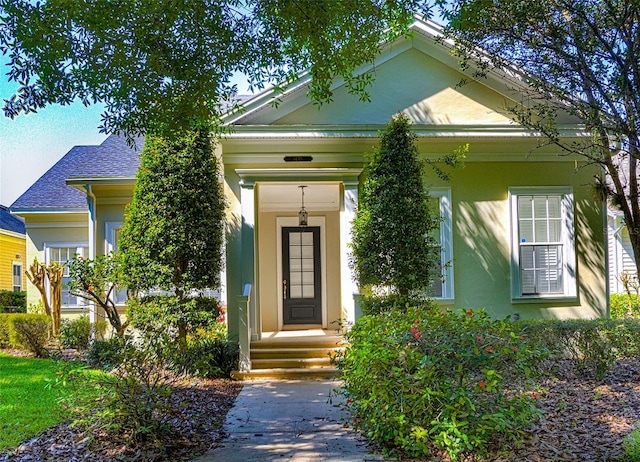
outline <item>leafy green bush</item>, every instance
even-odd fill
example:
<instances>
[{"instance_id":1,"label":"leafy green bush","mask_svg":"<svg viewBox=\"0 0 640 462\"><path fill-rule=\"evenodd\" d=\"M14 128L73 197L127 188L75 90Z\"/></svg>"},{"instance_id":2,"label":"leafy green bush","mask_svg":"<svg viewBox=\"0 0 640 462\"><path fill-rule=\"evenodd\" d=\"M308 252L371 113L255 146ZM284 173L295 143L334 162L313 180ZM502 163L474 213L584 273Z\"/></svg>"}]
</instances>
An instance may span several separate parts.
<instances>
[{"instance_id":1,"label":"leafy green bush","mask_svg":"<svg viewBox=\"0 0 640 462\"><path fill-rule=\"evenodd\" d=\"M175 378L165 372L164 365L167 360L156 354L157 348L138 348L130 336L115 336L109 346L117 346L119 364L108 373L91 378L90 382L82 383L76 367L65 371L61 381L76 387L95 386L99 391L98 395L71 393L67 402L67 407L75 409L93 409L92 414L82 413L78 416L77 423L84 426L90 434L106 433L127 443L135 443L141 441L157 443L158 448L162 447L162 441L170 438L171 419L173 414L170 409L171 386Z\"/></svg>"},{"instance_id":2,"label":"leafy green bush","mask_svg":"<svg viewBox=\"0 0 640 462\"><path fill-rule=\"evenodd\" d=\"M223 338L204 338L189 344L185 352L175 356L171 362L170 367L174 370L206 378L228 378L233 370L237 369L239 354L238 344Z\"/></svg>"},{"instance_id":3,"label":"leafy green bush","mask_svg":"<svg viewBox=\"0 0 640 462\"><path fill-rule=\"evenodd\" d=\"M201 332L204 336L209 331L216 328L220 318L221 312L218 301L211 298L197 297L182 299L176 296L149 296L129 301L127 317L131 322L132 326L138 330L145 342L170 350L176 350L176 344L181 339L180 330L184 329L192 339L198 337Z\"/></svg>"},{"instance_id":4,"label":"leafy green bush","mask_svg":"<svg viewBox=\"0 0 640 462\"><path fill-rule=\"evenodd\" d=\"M610 315L611 319L619 319L636 318L640 317L640 300L636 294L610 294Z\"/></svg>"},{"instance_id":5,"label":"leafy green bush","mask_svg":"<svg viewBox=\"0 0 640 462\"><path fill-rule=\"evenodd\" d=\"M624 462L640 462L640 428L636 428L636 429L626 436L623 442L623 455L620 460Z\"/></svg>"},{"instance_id":6,"label":"leafy green bush","mask_svg":"<svg viewBox=\"0 0 640 462\"><path fill-rule=\"evenodd\" d=\"M9 339L9 319L13 315L0 313L0 348L5 348L10 346Z\"/></svg>"},{"instance_id":7,"label":"leafy green bush","mask_svg":"<svg viewBox=\"0 0 640 462\"><path fill-rule=\"evenodd\" d=\"M596 319L598 320L547 320L525 321L518 323L519 327L537 344L542 348L548 349L553 357L570 359L575 361L577 368L585 373L591 373L598 379L602 379L606 373L617 360L624 358L632 358L640 355L640 323L634 319L620 320Z\"/></svg>"},{"instance_id":8,"label":"leafy green bush","mask_svg":"<svg viewBox=\"0 0 640 462\"><path fill-rule=\"evenodd\" d=\"M384 296L368 295L363 295L360 299L361 307L363 315L375 315L394 310L405 310L409 307L424 306L433 302L423 298L422 299L418 298L414 295L402 295L397 293L393 293Z\"/></svg>"},{"instance_id":9,"label":"leafy green bush","mask_svg":"<svg viewBox=\"0 0 640 462\"><path fill-rule=\"evenodd\" d=\"M510 321L491 321L483 311L444 312L428 306L395 310L359 319L347 336L349 346L338 364L342 372L347 406L354 415L354 426L369 438L388 447L399 448L408 455L415 457L428 455L434 446L445 449L454 460L465 451L484 452L491 443L517 442L538 413L530 392L531 376L545 357L545 351L534 347L528 339L517 332Z\"/></svg>"},{"instance_id":10,"label":"leafy green bush","mask_svg":"<svg viewBox=\"0 0 640 462\"><path fill-rule=\"evenodd\" d=\"M107 340L96 340L92 342L86 354L85 358L89 366L109 370L115 368L122 364L127 354L127 350L135 348L130 339L126 336L115 336Z\"/></svg>"},{"instance_id":11,"label":"leafy green bush","mask_svg":"<svg viewBox=\"0 0 640 462\"><path fill-rule=\"evenodd\" d=\"M8 307L16 308L14 309L16 310L11 312L26 313L26 291L18 291L0 290L0 313L9 312Z\"/></svg>"},{"instance_id":12,"label":"leafy green bush","mask_svg":"<svg viewBox=\"0 0 640 462\"><path fill-rule=\"evenodd\" d=\"M13 314L7 315L7 320L9 345L13 347L26 349L39 357L47 356L48 352L46 346L49 336L51 322L51 318L45 315L31 314Z\"/></svg>"},{"instance_id":13,"label":"leafy green bush","mask_svg":"<svg viewBox=\"0 0 640 462\"><path fill-rule=\"evenodd\" d=\"M98 321L92 325L87 314L72 320L65 319L61 322L59 339L62 347L67 348L72 348L80 350L86 350L90 345L93 334L98 338L103 337L107 326L105 321Z\"/></svg>"}]
</instances>

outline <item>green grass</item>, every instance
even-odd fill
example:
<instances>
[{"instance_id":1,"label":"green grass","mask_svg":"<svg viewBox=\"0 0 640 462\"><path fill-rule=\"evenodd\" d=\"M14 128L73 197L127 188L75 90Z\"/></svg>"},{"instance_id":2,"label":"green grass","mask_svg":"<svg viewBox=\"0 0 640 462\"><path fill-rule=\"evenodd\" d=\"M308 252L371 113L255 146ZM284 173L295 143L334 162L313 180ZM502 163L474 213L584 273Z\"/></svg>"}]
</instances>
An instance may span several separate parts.
<instances>
[{"instance_id":1,"label":"green grass","mask_svg":"<svg viewBox=\"0 0 640 462\"><path fill-rule=\"evenodd\" d=\"M0 451L18 445L24 441L37 435L47 428L56 424L63 420L65 416L63 411L57 400L66 390L59 387L49 387L47 379L54 379L58 367L56 362L51 360L17 357L13 357L0 352Z\"/></svg>"}]
</instances>

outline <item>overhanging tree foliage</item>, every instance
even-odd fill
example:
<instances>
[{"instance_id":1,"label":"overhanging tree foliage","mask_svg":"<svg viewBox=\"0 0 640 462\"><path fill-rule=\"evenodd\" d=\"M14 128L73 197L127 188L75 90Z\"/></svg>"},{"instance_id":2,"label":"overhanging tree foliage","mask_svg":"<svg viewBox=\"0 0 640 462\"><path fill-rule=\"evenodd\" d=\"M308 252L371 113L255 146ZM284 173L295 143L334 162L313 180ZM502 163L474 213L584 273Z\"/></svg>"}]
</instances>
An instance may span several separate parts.
<instances>
[{"instance_id":1,"label":"overhanging tree foliage","mask_svg":"<svg viewBox=\"0 0 640 462\"><path fill-rule=\"evenodd\" d=\"M189 131L171 138L148 136L143 149L132 202L127 208L119 246L123 264L123 284L134 294L144 291L159 290L170 292L177 299L171 303L161 302L163 306L172 306L173 324L177 327L181 346L186 339L187 330L205 318L188 310L200 311L208 303L190 303L189 297L200 290L218 288L220 284L225 204L217 159L213 151L213 140L207 131ZM218 316L216 303L212 308L213 320Z\"/></svg>"},{"instance_id":2,"label":"overhanging tree foliage","mask_svg":"<svg viewBox=\"0 0 640 462\"><path fill-rule=\"evenodd\" d=\"M4 112L10 117L42 108L53 103L68 104L77 98L86 104L105 103L102 127L105 132L124 132L131 136L206 126L217 127L223 106L232 98L236 89L229 84L233 73L238 71L248 75L251 84L259 88L266 84L282 84L297 74L308 70L313 78L309 93L314 102L331 100L331 84L335 76L343 77L352 91L366 99L366 85L372 75L354 76L356 66L374 60L381 41L402 35L417 12L428 13L425 0L345 0L341 1L231 0L172 0L159 2L155 0L128 1L114 0L51 0L39 2L28 0L0 0L0 50L10 58L9 79L21 84L18 93L4 103Z\"/></svg>"},{"instance_id":3,"label":"overhanging tree foliage","mask_svg":"<svg viewBox=\"0 0 640 462\"><path fill-rule=\"evenodd\" d=\"M383 288L403 297L415 292L426 293L434 277L439 278L440 249L431 232L439 227L439 218L429 206L428 192L423 184L423 170L424 162L420 161L415 143L416 136L411 132L409 118L400 113L392 119L381 133L379 145L373 152L365 171L366 178L361 191L357 212L353 224L352 259L354 272L361 287Z\"/></svg>"},{"instance_id":4,"label":"overhanging tree foliage","mask_svg":"<svg viewBox=\"0 0 640 462\"><path fill-rule=\"evenodd\" d=\"M467 64L475 63L477 76L483 76L492 66L523 70L522 78L531 85L532 91L521 95L524 105L510 108L516 121L545 135L547 144L558 145L567 155L576 154L585 159L587 164L602 166L603 177L595 177L596 191L600 197L621 210L628 228L637 268L640 268L640 192L638 182L638 165L640 154L640 2L632 0L525 0L516 2L507 0L459 0L448 3L452 29L458 41L458 50ZM581 120L587 135L579 139L563 137L556 116L568 113Z\"/></svg>"}]
</instances>

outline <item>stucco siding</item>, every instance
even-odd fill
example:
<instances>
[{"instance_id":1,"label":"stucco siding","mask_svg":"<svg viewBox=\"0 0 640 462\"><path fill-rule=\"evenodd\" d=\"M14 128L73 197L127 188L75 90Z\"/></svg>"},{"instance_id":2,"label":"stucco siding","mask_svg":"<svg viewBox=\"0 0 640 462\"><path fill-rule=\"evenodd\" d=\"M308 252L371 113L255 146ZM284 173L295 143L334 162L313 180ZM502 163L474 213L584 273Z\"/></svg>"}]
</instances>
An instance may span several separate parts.
<instances>
[{"instance_id":1,"label":"stucco siding","mask_svg":"<svg viewBox=\"0 0 640 462\"><path fill-rule=\"evenodd\" d=\"M521 318L590 318L607 315L605 264L606 255L603 213L602 207L593 202L587 185L594 172L586 168L576 172L574 163L548 163L468 162L463 169L455 172L451 183L452 193L454 238L455 308L484 308L494 316L501 317L518 313ZM576 300L555 301L515 301L511 299L511 214L508 199L509 187L566 186L572 186L575 208L575 243L578 279L578 295Z\"/></svg>"}]
</instances>

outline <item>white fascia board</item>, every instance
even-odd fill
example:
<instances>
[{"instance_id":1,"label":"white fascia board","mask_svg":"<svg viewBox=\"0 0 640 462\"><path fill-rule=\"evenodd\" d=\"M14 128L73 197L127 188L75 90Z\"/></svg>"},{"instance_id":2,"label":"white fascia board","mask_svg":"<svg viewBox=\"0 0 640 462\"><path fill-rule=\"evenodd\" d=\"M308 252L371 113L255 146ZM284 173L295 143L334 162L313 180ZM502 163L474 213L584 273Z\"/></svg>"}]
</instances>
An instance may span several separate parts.
<instances>
[{"instance_id":1,"label":"white fascia board","mask_svg":"<svg viewBox=\"0 0 640 462\"><path fill-rule=\"evenodd\" d=\"M21 239L26 239L26 234L23 234L19 233L9 230L0 228L0 234Z\"/></svg>"},{"instance_id":2,"label":"white fascia board","mask_svg":"<svg viewBox=\"0 0 640 462\"><path fill-rule=\"evenodd\" d=\"M88 207L76 207L74 208L12 208L10 209L12 213L21 216L37 215L50 214L54 214L85 213L88 211Z\"/></svg>"},{"instance_id":3,"label":"white fascia board","mask_svg":"<svg viewBox=\"0 0 640 462\"><path fill-rule=\"evenodd\" d=\"M236 127L236 130L224 138L228 140L261 139L300 139L337 138L377 138L384 125L378 125L296 126L258 125L252 126ZM426 126L414 125L411 130L419 137L533 137L542 135L517 125L434 125ZM563 126L559 130L561 137L582 137L587 135L582 125Z\"/></svg>"},{"instance_id":4,"label":"white fascia board","mask_svg":"<svg viewBox=\"0 0 640 462\"><path fill-rule=\"evenodd\" d=\"M128 185L135 184L135 177L126 176L128 177L70 177L65 181L67 185L85 192L85 185Z\"/></svg>"}]
</instances>

